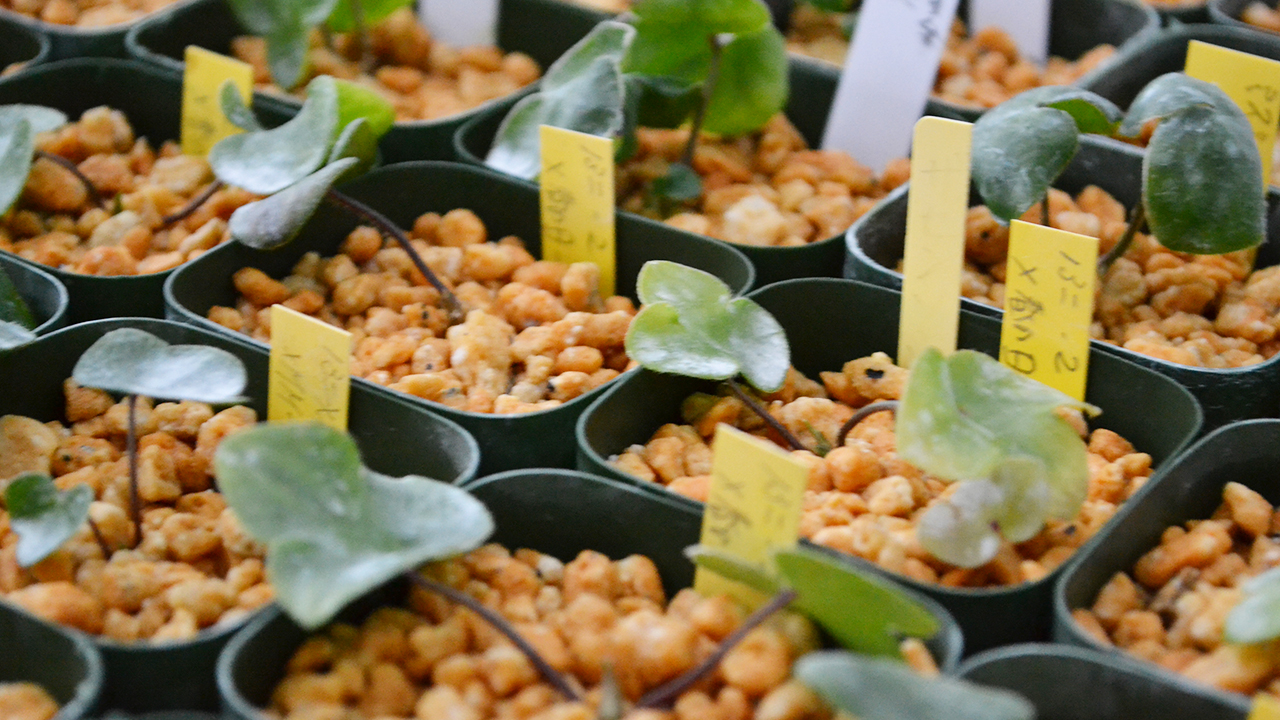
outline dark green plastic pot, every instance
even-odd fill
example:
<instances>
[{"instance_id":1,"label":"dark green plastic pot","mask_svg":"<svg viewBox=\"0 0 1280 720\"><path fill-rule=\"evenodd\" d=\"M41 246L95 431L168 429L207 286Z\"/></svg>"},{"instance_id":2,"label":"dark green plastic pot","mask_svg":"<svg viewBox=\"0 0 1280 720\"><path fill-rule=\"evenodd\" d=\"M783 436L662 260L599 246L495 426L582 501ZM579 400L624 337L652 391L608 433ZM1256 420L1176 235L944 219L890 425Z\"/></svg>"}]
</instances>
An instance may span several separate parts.
<instances>
[{"instance_id":1,"label":"dark green plastic pot","mask_svg":"<svg viewBox=\"0 0 1280 720\"><path fill-rule=\"evenodd\" d=\"M483 169L448 163L404 163L376 170L344 187L344 191L373 205L403 227L411 227L415 218L425 212L470 208L485 222L490 239L516 234L534 256L540 256L539 196L535 189ZM235 306L237 295L231 279L234 272L245 266L254 266L275 277L285 277L305 252L314 251L324 256L333 256L358 220L333 207L322 207L294 242L275 252L259 252L237 243L227 243L179 269L165 287L169 316L224 333L232 332L205 318L213 305ZM578 415L598 392L589 393L556 408L514 416L459 411L405 395L357 377L354 384L408 401L456 421L475 435L483 449L482 473L528 467L570 467L573 462L573 427ZM663 259L679 262L716 274L737 292L745 292L754 279L751 265L741 254L723 244L661 227L652 229L624 216L617 221L617 293L635 298L634 282L641 266L648 260Z\"/></svg>"},{"instance_id":2,"label":"dark green plastic pot","mask_svg":"<svg viewBox=\"0 0 1280 720\"><path fill-rule=\"evenodd\" d=\"M23 63L24 69L48 60L51 46L49 39L25 24L12 19L12 13L0 10L0 50L0 71L15 63Z\"/></svg>"},{"instance_id":3,"label":"dark green plastic pot","mask_svg":"<svg viewBox=\"0 0 1280 720\"><path fill-rule=\"evenodd\" d=\"M159 18L192 5L205 4L221 0L179 0L173 4L135 21L96 28L82 28L44 22L6 9L0 9L0 19L22 25L48 39L50 51L48 59L55 60L89 57L102 57L123 58L128 56L125 50L125 37L129 31L147 20Z\"/></svg>"},{"instance_id":4,"label":"dark green plastic pot","mask_svg":"<svg viewBox=\"0 0 1280 720\"><path fill-rule=\"evenodd\" d=\"M782 280L806 277L839 277L843 254L839 236L796 247L765 247L717 242L730 245L748 257L756 268L757 287ZM790 62L790 92L786 113L787 117L801 133L810 147L819 147L836 88L837 77L814 69L811 63L794 62ZM507 109L494 108L465 122L454 137L455 151L461 161L481 166ZM619 211L619 216L631 218L644 226L652 228L666 227L664 224L629 212ZM932 99L926 107L926 114L953 118L957 117ZM536 184L518 178L516 182L532 187ZM677 231L685 235L694 235L683 231Z\"/></svg>"},{"instance_id":5,"label":"dark green plastic pot","mask_svg":"<svg viewBox=\"0 0 1280 720\"><path fill-rule=\"evenodd\" d=\"M60 710L52 720L80 720L94 707L103 687L103 661L98 651L85 636L47 623L14 606L0 603L0 649L0 682L31 682L39 685L59 703Z\"/></svg>"},{"instance_id":6,"label":"dark green plastic pot","mask_svg":"<svg viewBox=\"0 0 1280 720\"><path fill-rule=\"evenodd\" d=\"M172 343L211 345L234 353L245 363L249 380L245 394L261 419L266 417L268 357L264 351L249 344L199 328L162 320L131 318L86 323L60 330L0 357L0 414L19 414L43 420L62 419L65 405L62 386L80 355L103 334L122 327L140 328ZM474 439L458 425L423 411L420 407L356 386L350 394L350 427L368 466L390 476L423 475L457 483L474 478L479 462L479 449ZM170 709L216 709L218 700L213 673L217 653L242 623L203 631L193 641L159 645L127 644L93 638L105 660L106 680L101 706L135 712Z\"/></svg>"},{"instance_id":7,"label":"dark green plastic pot","mask_svg":"<svg viewBox=\"0 0 1280 720\"><path fill-rule=\"evenodd\" d=\"M1171 378L1191 391L1200 402L1204 410L1206 431L1241 418L1273 416L1280 412L1280 356L1254 366L1231 369L1207 369L1176 364L1143 355L1112 344L1094 341L1092 346L1107 354L1119 356ZM908 186L898 189L851 228L847 234L846 276L874 284L897 289L901 287L902 275L895 269L903 256ZM1138 200L1141 186L1142 151L1110 139L1082 137L1080 151L1054 186L1075 195L1090 183L1099 186L1128 207ZM1280 263L1280 195L1273 190L1268 195L1269 212L1268 239L1259 249L1255 267L1266 267ZM979 314L1000 317L1004 311L963 297L961 307ZM982 203L975 191L971 190L970 205Z\"/></svg>"},{"instance_id":8,"label":"dark green plastic pot","mask_svg":"<svg viewBox=\"0 0 1280 720\"><path fill-rule=\"evenodd\" d=\"M185 46L194 44L229 56L233 37L245 34L225 0L213 0L144 22L129 33L126 43L130 56L178 72L182 71ZM597 23L596 15L587 10L551 0L501 0L497 33L498 46L508 51L519 51L528 54L544 69ZM387 163L420 160L453 160L452 135L465 120L489 108L509 109L528 89L504 98L496 99L469 111L441 119L397 123L380 141L380 149ZM302 105L295 99L255 92L253 102L255 107L266 107L291 116Z\"/></svg>"},{"instance_id":9,"label":"dark green plastic pot","mask_svg":"<svg viewBox=\"0 0 1280 720\"><path fill-rule=\"evenodd\" d=\"M1250 32L1274 37L1275 34L1240 20L1241 13L1253 0L1208 0L1208 6L1209 18L1211 22L1246 29ZM1277 0L1261 0L1267 5L1273 8L1277 7Z\"/></svg>"},{"instance_id":10,"label":"dark green plastic pot","mask_svg":"<svg viewBox=\"0 0 1280 720\"><path fill-rule=\"evenodd\" d=\"M1280 465L1280 420L1264 419L1240 422L1219 429L1199 441L1164 472L1161 480L1150 492L1134 499L1096 539L1098 541L1071 561L1055 589L1055 640L1093 648L1103 647L1073 621L1071 610L1091 607L1102 587L1118 572L1130 571L1139 558L1158 545L1164 529L1192 520L1209 518L1222 503L1222 490L1227 482L1239 482L1253 489L1274 504L1280 503L1280 479L1275 471ZM1180 675L1152 665L1151 670L1197 695L1206 696L1246 714L1250 705L1248 697L1194 683Z\"/></svg>"},{"instance_id":11,"label":"dark green plastic pot","mask_svg":"<svg viewBox=\"0 0 1280 720\"><path fill-rule=\"evenodd\" d=\"M1134 718L1159 718L1163 720L1244 720L1245 713L1209 698L1189 692L1182 686L1138 663L1112 654L1104 654L1068 646L1027 644L992 650L967 659L957 670L960 677L980 684L1015 691L1033 703L1039 720L1130 720Z\"/></svg>"},{"instance_id":12,"label":"dark green plastic pot","mask_svg":"<svg viewBox=\"0 0 1280 720\"><path fill-rule=\"evenodd\" d=\"M1187 2L1167 7L1151 5L1159 15L1164 26L1171 28L1181 25L1209 23L1210 19L1208 0L1188 0Z\"/></svg>"},{"instance_id":13,"label":"dark green plastic pot","mask_svg":"<svg viewBox=\"0 0 1280 720\"><path fill-rule=\"evenodd\" d=\"M584 550L595 550L616 560L636 553L647 556L656 564L669 598L693 581L693 565L683 556L683 548L697 542L702 521L697 513L678 503L640 491L627 484L572 471L537 469L502 473L475 481L464 486L491 509L498 530L490 540L512 549L531 548L569 562ZM283 677L286 662L308 635L275 606L250 624L229 643L218 660L218 682L225 710L232 720L264 720L261 708L267 704L273 689ZM942 631L927 643L942 668L954 669L962 651L963 639L956 624L942 608L919 595L915 598L939 619ZM402 602L406 583L396 581L354 603L339 616L340 621L358 623L379 605ZM609 513L609 522L601 522L601 512Z\"/></svg>"},{"instance_id":14,"label":"dark green plastic pot","mask_svg":"<svg viewBox=\"0 0 1280 720\"><path fill-rule=\"evenodd\" d=\"M66 313L68 305L68 294L66 288L52 275L37 265L29 263L7 254L0 254L0 267L13 283L19 294L26 302L37 324L33 331L40 335L46 334L62 327L66 324Z\"/></svg>"},{"instance_id":15,"label":"dark green plastic pot","mask_svg":"<svg viewBox=\"0 0 1280 720\"><path fill-rule=\"evenodd\" d=\"M132 61L98 58L65 61L41 65L0 81L0 104L33 103L58 108L74 121L86 110L103 105L122 111L128 118L138 137L147 137L156 149L165 141L179 137L181 98L181 78L169 72ZM170 271L145 275L110 277L86 275L41 266L65 285L70 296L67 318L70 323L113 317L162 317L164 310L162 287ZM260 110L259 117L270 126L282 122L288 116Z\"/></svg>"},{"instance_id":16,"label":"dark green plastic pot","mask_svg":"<svg viewBox=\"0 0 1280 720\"><path fill-rule=\"evenodd\" d=\"M848 280L816 279L777 283L750 295L776 317L788 335L793 366L813 379L821 371L839 371L845 362L880 351L896 356L900 297L898 292ZM1094 350L1090 354L1090 379L1086 400L1104 410L1093 426L1111 429L1131 441L1140 451L1150 453L1157 468L1184 448L1199 432L1202 414L1193 396L1169 379L1114 356ZM651 492L673 497L665 488L633 477L610 466L607 460L635 444L645 444L664 423L679 422L681 402L694 392L714 392L718 383L642 370L620 381L590 406L577 424L579 468L633 483ZM886 571L867 561L827 550L853 564L879 572L936 599L954 615L965 633L967 647L973 650L1048 638L1052 621L1052 585L1056 572L1037 582L996 589L955 589L914 581ZM958 346L996 354L1001 324L995 319L964 311L960 321ZM1150 420L1153 415L1164 421L1158 426ZM693 508L701 505L680 497Z\"/></svg>"}]
</instances>

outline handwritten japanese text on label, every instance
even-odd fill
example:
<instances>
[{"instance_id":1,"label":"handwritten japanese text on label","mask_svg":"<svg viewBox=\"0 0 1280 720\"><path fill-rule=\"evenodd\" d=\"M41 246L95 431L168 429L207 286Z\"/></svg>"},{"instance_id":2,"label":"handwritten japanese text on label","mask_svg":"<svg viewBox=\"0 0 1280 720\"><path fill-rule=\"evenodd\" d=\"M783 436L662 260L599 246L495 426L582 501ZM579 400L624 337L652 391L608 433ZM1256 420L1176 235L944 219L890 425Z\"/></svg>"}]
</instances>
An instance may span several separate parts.
<instances>
[{"instance_id":1,"label":"handwritten japanese text on label","mask_svg":"<svg viewBox=\"0 0 1280 720\"><path fill-rule=\"evenodd\" d=\"M1009 367L1080 400L1084 400L1088 371L1089 329L1092 320L1098 244L1095 238L1019 221L1011 223L1000 355L1001 361Z\"/></svg>"},{"instance_id":2,"label":"handwritten japanese text on label","mask_svg":"<svg viewBox=\"0 0 1280 720\"><path fill-rule=\"evenodd\" d=\"M188 46L186 50L181 119L181 144L184 154L205 156L219 140L242 131L222 116L220 94L222 85L229 79L239 91L246 105L251 102L253 83L253 71L250 65L195 46Z\"/></svg>"},{"instance_id":3,"label":"handwritten japanese text on label","mask_svg":"<svg viewBox=\"0 0 1280 720\"><path fill-rule=\"evenodd\" d=\"M1277 122L1280 118L1280 61L1270 59L1197 41L1190 41L1188 48L1185 70L1188 75L1214 84L1235 101L1247 117L1254 132L1262 162L1264 185L1270 183L1277 132Z\"/></svg>"},{"instance_id":4,"label":"handwritten japanese text on label","mask_svg":"<svg viewBox=\"0 0 1280 720\"><path fill-rule=\"evenodd\" d=\"M616 277L613 143L610 139L544 125L541 129L542 170L540 175L542 220L542 259L568 263L591 262L599 266L601 295L614 295Z\"/></svg>"},{"instance_id":5,"label":"handwritten japanese text on label","mask_svg":"<svg viewBox=\"0 0 1280 720\"><path fill-rule=\"evenodd\" d=\"M314 420L339 430L345 430L347 425L350 378L351 334L281 305L271 307L272 342L269 366L268 419L272 421L297 421Z\"/></svg>"}]
</instances>

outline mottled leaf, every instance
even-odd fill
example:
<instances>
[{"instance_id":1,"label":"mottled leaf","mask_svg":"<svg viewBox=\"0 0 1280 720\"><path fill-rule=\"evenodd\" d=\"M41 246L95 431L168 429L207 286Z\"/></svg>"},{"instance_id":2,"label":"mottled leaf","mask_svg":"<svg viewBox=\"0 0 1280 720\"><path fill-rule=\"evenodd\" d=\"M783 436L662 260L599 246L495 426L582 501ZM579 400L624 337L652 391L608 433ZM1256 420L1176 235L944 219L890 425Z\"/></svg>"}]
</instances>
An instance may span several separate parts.
<instances>
[{"instance_id":1,"label":"mottled leaf","mask_svg":"<svg viewBox=\"0 0 1280 720\"><path fill-rule=\"evenodd\" d=\"M141 395L153 398L188 400L216 404L240 402L247 379L245 366L235 355L221 349L200 345L172 345L144 331L132 328L122 328L106 333L82 354L72 371L72 377L79 385L127 395Z\"/></svg>"},{"instance_id":2,"label":"mottled leaf","mask_svg":"<svg viewBox=\"0 0 1280 720\"><path fill-rule=\"evenodd\" d=\"M28 473L13 479L5 490L5 503L9 516L9 526L18 537L16 560L20 567L31 567L53 553L78 532L88 517L90 506L94 499L93 489L85 485L77 485L64 492L59 491L50 476Z\"/></svg>"},{"instance_id":3,"label":"mottled leaf","mask_svg":"<svg viewBox=\"0 0 1280 720\"><path fill-rule=\"evenodd\" d=\"M1172 72L1161 76L1150 82L1140 91L1131 104L1124 120L1116 132L1121 137L1131 138L1140 136L1143 126L1150 120L1163 118L1193 106L1204 105L1223 110L1236 107L1233 100L1213 84L1196 79L1179 72Z\"/></svg>"},{"instance_id":4,"label":"mottled leaf","mask_svg":"<svg viewBox=\"0 0 1280 720\"><path fill-rule=\"evenodd\" d=\"M979 193L993 214L1007 222L1018 217L1044 197L1052 183L1063 171L1077 152L1079 143L1076 123L1067 112L1051 108L1033 106L985 114L974 124L972 138L972 176Z\"/></svg>"},{"instance_id":5,"label":"mottled leaf","mask_svg":"<svg viewBox=\"0 0 1280 720\"><path fill-rule=\"evenodd\" d=\"M993 520L1004 499L1002 491L992 482L985 480L968 480L960 483L950 498L933 504L918 519L916 533L918 541L934 557L959 567L978 567L990 561L1000 548L1000 538Z\"/></svg>"},{"instance_id":6,"label":"mottled leaf","mask_svg":"<svg viewBox=\"0 0 1280 720\"><path fill-rule=\"evenodd\" d=\"M357 158L348 157L339 160L319 170L291 186L268 197L240 207L233 213L228 226L233 239L256 249L270 249L286 244L295 238L313 214L337 179L358 164Z\"/></svg>"},{"instance_id":7,"label":"mottled leaf","mask_svg":"<svg viewBox=\"0 0 1280 720\"><path fill-rule=\"evenodd\" d=\"M450 557L478 547L493 532L493 521L483 504L465 491L448 484L416 476L391 479L361 466L355 444L346 434L317 424L273 424L259 426L227 437L219 446L213 461L222 494L249 534L267 546L267 573L282 607L300 624L311 630L326 622L347 603L392 578L430 561Z\"/></svg>"}]
</instances>

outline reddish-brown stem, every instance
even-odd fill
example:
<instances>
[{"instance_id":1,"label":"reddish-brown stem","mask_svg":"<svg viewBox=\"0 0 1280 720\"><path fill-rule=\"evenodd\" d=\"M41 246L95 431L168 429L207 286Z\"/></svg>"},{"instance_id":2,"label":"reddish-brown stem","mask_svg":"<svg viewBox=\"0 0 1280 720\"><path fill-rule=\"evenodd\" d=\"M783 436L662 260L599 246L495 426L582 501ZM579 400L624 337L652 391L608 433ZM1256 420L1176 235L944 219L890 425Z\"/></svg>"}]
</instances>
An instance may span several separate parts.
<instances>
[{"instance_id":1,"label":"reddish-brown stem","mask_svg":"<svg viewBox=\"0 0 1280 720\"><path fill-rule=\"evenodd\" d=\"M130 394L127 399L127 443L126 450L128 457L130 497L130 514L134 529L134 549L140 544L142 539L141 504L138 485L138 461L136 423L136 404L137 396Z\"/></svg>"},{"instance_id":2,"label":"reddish-brown stem","mask_svg":"<svg viewBox=\"0 0 1280 720\"><path fill-rule=\"evenodd\" d=\"M35 155L54 163L65 169L77 178L80 183L84 186L93 204L103 206L103 199L95 184L79 169L77 165L69 160L58 155L41 150L36 150Z\"/></svg>"},{"instance_id":3,"label":"reddish-brown stem","mask_svg":"<svg viewBox=\"0 0 1280 720\"><path fill-rule=\"evenodd\" d=\"M863 420L876 412L885 411L895 412L900 402L896 401L883 401L872 403L857 410L854 414L840 429L833 447L839 447L843 446L848 435L854 427Z\"/></svg>"},{"instance_id":4,"label":"reddish-brown stem","mask_svg":"<svg viewBox=\"0 0 1280 720\"><path fill-rule=\"evenodd\" d=\"M413 247L408 237L397 225L373 208L338 191L330 189L325 198L373 225L382 235L393 238L407 254L417 269L440 294L446 310L452 323L462 322L464 314L461 303L453 293L433 272Z\"/></svg>"},{"instance_id":5,"label":"reddish-brown stem","mask_svg":"<svg viewBox=\"0 0 1280 720\"><path fill-rule=\"evenodd\" d=\"M188 202L188 204L178 211L161 219L162 225L167 226L182 221L194 213L214 195L218 191L225 187L224 183L220 180L216 180L203 191Z\"/></svg>"},{"instance_id":6,"label":"reddish-brown stem","mask_svg":"<svg viewBox=\"0 0 1280 720\"><path fill-rule=\"evenodd\" d=\"M443 596L452 601L463 606L479 615L514 644L529 660L547 682L569 700L582 702L583 698L579 692L571 686L565 677L548 663L511 625L504 617L485 606L466 593L411 571L405 574L414 584L423 589Z\"/></svg>"},{"instance_id":7,"label":"reddish-brown stem","mask_svg":"<svg viewBox=\"0 0 1280 720\"><path fill-rule=\"evenodd\" d=\"M644 694L636 703L636 708L659 708L670 704L690 687L694 685L715 669L727 653L740 642L753 630L775 613L784 608L796 598L797 594L794 590L783 590L768 603L749 616L742 625L729 635L713 653L691 670L664 684Z\"/></svg>"},{"instance_id":8,"label":"reddish-brown stem","mask_svg":"<svg viewBox=\"0 0 1280 720\"><path fill-rule=\"evenodd\" d=\"M103 534L95 521L91 518L85 518L95 539L103 554L104 560L109 561L112 554Z\"/></svg>"},{"instance_id":9,"label":"reddish-brown stem","mask_svg":"<svg viewBox=\"0 0 1280 720\"><path fill-rule=\"evenodd\" d=\"M802 442L775 418L754 398L732 379L725 382L735 396L764 421L767 425L781 436L785 443L789 445L791 450L802 450L806 449Z\"/></svg>"},{"instance_id":10,"label":"reddish-brown stem","mask_svg":"<svg viewBox=\"0 0 1280 720\"><path fill-rule=\"evenodd\" d=\"M1131 245L1142 224L1146 223L1144 201L1140 198L1130 213L1127 226L1124 233L1114 246L1098 260L1098 273L1100 277L1105 276L1114 262L1125 254Z\"/></svg>"},{"instance_id":11,"label":"reddish-brown stem","mask_svg":"<svg viewBox=\"0 0 1280 720\"><path fill-rule=\"evenodd\" d=\"M361 72L367 74L373 71L375 60L371 52L371 43L362 0L349 0L349 6L351 10L353 23L352 31L354 36L358 58L358 65Z\"/></svg>"},{"instance_id":12,"label":"reddish-brown stem","mask_svg":"<svg viewBox=\"0 0 1280 720\"><path fill-rule=\"evenodd\" d=\"M695 107L691 125L690 135L683 154L682 161L685 165L692 167L696 147L707 109L718 79L719 67L722 48L718 39L715 35L710 35L707 40L710 47L710 57L707 76L702 85L699 100Z\"/></svg>"}]
</instances>

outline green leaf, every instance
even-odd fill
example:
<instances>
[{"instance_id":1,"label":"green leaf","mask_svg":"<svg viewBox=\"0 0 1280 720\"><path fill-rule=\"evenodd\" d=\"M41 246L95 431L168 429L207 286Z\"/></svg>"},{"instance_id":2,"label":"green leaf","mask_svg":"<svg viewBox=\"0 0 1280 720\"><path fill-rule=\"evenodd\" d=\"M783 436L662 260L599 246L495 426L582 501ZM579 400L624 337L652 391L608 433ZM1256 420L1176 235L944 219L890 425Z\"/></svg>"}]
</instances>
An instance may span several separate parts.
<instances>
[{"instance_id":1,"label":"green leaf","mask_svg":"<svg viewBox=\"0 0 1280 720\"><path fill-rule=\"evenodd\" d=\"M24 345L33 341L37 338L36 334L31 330L19 324L6 321L0 321L0 351L9 350Z\"/></svg>"},{"instance_id":2,"label":"green leaf","mask_svg":"<svg viewBox=\"0 0 1280 720\"><path fill-rule=\"evenodd\" d=\"M382 94L366 86L346 80L335 78L333 82L337 93L338 120L337 128L346 128L355 120L363 118L368 122L368 128L376 140L380 138L393 127L396 117L394 107Z\"/></svg>"},{"instance_id":3,"label":"green leaf","mask_svg":"<svg viewBox=\"0 0 1280 720\"><path fill-rule=\"evenodd\" d=\"M625 104L625 84L619 66L620 59L635 34L635 29L621 23L606 20L553 64L542 81L541 90L520 100L502 121L485 161L487 166L508 174L531 180L537 178L541 168L540 145L540 125L549 125L605 137L612 137L623 129L626 121Z\"/></svg>"},{"instance_id":4,"label":"green leaf","mask_svg":"<svg viewBox=\"0 0 1280 720\"><path fill-rule=\"evenodd\" d=\"M0 214L7 213L23 192L33 163L35 148L34 133L29 122L23 118L19 118L14 122L0 125Z\"/></svg>"},{"instance_id":5,"label":"green leaf","mask_svg":"<svg viewBox=\"0 0 1280 720\"><path fill-rule=\"evenodd\" d=\"M799 594L793 605L822 627L845 648L862 653L899 657L899 643L903 636L929 638L938 632L939 624L934 615L907 596L890 582L860 573L818 550L798 546L775 553L775 562L782 579Z\"/></svg>"},{"instance_id":6,"label":"green leaf","mask_svg":"<svg viewBox=\"0 0 1280 720\"><path fill-rule=\"evenodd\" d=\"M783 329L771 315L755 302L746 298L731 299L729 288L709 273L666 261L651 261L642 268L637 280L637 291L644 306L634 319L626 337L627 355L653 370L709 379L729 379L740 373L755 387L765 391L774 391L784 383L789 363L789 349Z\"/></svg>"},{"instance_id":7,"label":"green leaf","mask_svg":"<svg viewBox=\"0 0 1280 720\"><path fill-rule=\"evenodd\" d=\"M263 131L263 127L245 103L238 88L231 80L227 80L221 85L219 93L221 112L232 124L241 129L250 132Z\"/></svg>"},{"instance_id":8,"label":"green leaf","mask_svg":"<svg viewBox=\"0 0 1280 720\"><path fill-rule=\"evenodd\" d=\"M1200 254L1218 254L1256 246L1264 240L1266 210L1261 161L1251 127L1233 103L1228 111L1206 106L1193 106L1174 113L1161 121L1151 139L1143 162L1143 193L1148 223L1152 232L1163 245L1173 251Z\"/></svg>"},{"instance_id":9,"label":"green leaf","mask_svg":"<svg viewBox=\"0 0 1280 720\"><path fill-rule=\"evenodd\" d=\"M1079 132L1107 136L1112 135L1120 123L1123 113L1114 103L1090 91L1072 88L1064 97L1053 101L1042 103L1042 106L1064 111L1072 117Z\"/></svg>"},{"instance_id":10,"label":"green leaf","mask_svg":"<svg viewBox=\"0 0 1280 720\"><path fill-rule=\"evenodd\" d=\"M701 96L700 88L696 85L685 82L673 77L655 76L630 73L625 76L627 100L635 105L635 123L646 127L657 128L677 128L690 117Z\"/></svg>"},{"instance_id":11,"label":"green leaf","mask_svg":"<svg viewBox=\"0 0 1280 720\"><path fill-rule=\"evenodd\" d=\"M290 90L302 80L310 38L310 30L320 24L331 14L336 0L227 0L240 23L253 34L266 37L268 63L275 83Z\"/></svg>"},{"instance_id":12,"label":"green leaf","mask_svg":"<svg viewBox=\"0 0 1280 720\"><path fill-rule=\"evenodd\" d=\"M1229 613L1224 625L1224 636L1229 642L1247 644L1266 642L1280 636L1280 568L1272 568L1244 582L1241 587L1244 597Z\"/></svg>"},{"instance_id":13,"label":"green leaf","mask_svg":"<svg viewBox=\"0 0 1280 720\"><path fill-rule=\"evenodd\" d=\"M1214 85L1174 71L1161 76L1146 85L1138 94L1130 105L1127 115L1117 131L1118 136L1129 138L1138 137L1148 120L1163 118L1196 105L1206 105L1225 111L1236 106L1229 96Z\"/></svg>"},{"instance_id":14,"label":"green leaf","mask_svg":"<svg viewBox=\"0 0 1280 720\"><path fill-rule=\"evenodd\" d=\"M800 0L805 3L825 12L837 13L838 12L847 12L850 8L851 4L851 0Z\"/></svg>"},{"instance_id":15,"label":"green leaf","mask_svg":"<svg viewBox=\"0 0 1280 720\"><path fill-rule=\"evenodd\" d=\"M36 323L28 305L22 297L3 266L0 266L0 322L6 322L19 325L28 330L36 328Z\"/></svg>"},{"instance_id":16,"label":"green leaf","mask_svg":"<svg viewBox=\"0 0 1280 720\"><path fill-rule=\"evenodd\" d=\"M1035 708L1025 699L1008 691L984 687L951 677L923 678L902 663L874 658L866 658L839 651L818 651L800 658L793 668L794 676L839 709L858 717L877 720L1033 720L1036 716Z\"/></svg>"},{"instance_id":17,"label":"green leaf","mask_svg":"<svg viewBox=\"0 0 1280 720\"><path fill-rule=\"evenodd\" d=\"M367 28L377 24L394 12L399 9L413 6L413 0L359 0L364 16L364 23ZM355 29L354 16L350 0L338 0L327 20L328 27L335 32L350 32Z\"/></svg>"},{"instance_id":18,"label":"green leaf","mask_svg":"<svg viewBox=\"0 0 1280 720\"><path fill-rule=\"evenodd\" d=\"M1002 535L1011 542L1020 543L1030 539L1039 533L1043 526L1042 519L1048 515L1048 507L1051 499L1047 482L1047 470L1042 461L1035 457L1015 456L1007 459L996 467L989 481L1001 489L1003 497L994 517Z\"/></svg>"},{"instance_id":19,"label":"green leaf","mask_svg":"<svg viewBox=\"0 0 1280 720\"><path fill-rule=\"evenodd\" d=\"M248 533L267 546L267 574L277 594L277 600L296 622L311 630L318 627L350 601L399 574L431 561L466 552L480 545L493 532L493 521L485 506L467 492L448 484L416 476L389 478L361 466L354 441L345 434L318 424L269 424L228 436L219 446L214 459L220 490Z\"/></svg>"},{"instance_id":20,"label":"green leaf","mask_svg":"<svg viewBox=\"0 0 1280 720\"><path fill-rule=\"evenodd\" d=\"M772 22L768 8L758 0L640 0L632 5L632 12L643 21L668 25L696 27L701 34L736 33L753 32Z\"/></svg>"},{"instance_id":21,"label":"green leaf","mask_svg":"<svg viewBox=\"0 0 1280 720\"><path fill-rule=\"evenodd\" d=\"M789 71L784 37L769 23L757 32L738 35L723 48L719 70L704 120L704 129L709 132L727 135L737 135L758 129L785 107L789 91L788 76Z\"/></svg>"},{"instance_id":22,"label":"green leaf","mask_svg":"<svg viewBox=\"0 0 1280 720\"><path fill-rule=\"evenodd\" d=\"M1044 197L1052 183L1063 171L1077 152L1079 143L1076 123L1068 112L1051 108L1033 106L988 113L974 123L972 141L972 176L979 193L993 214L1007 222L1020 216Z\"/></svg>"},{"instance_id":23,"label":"green leaf","mask_svg":"<svg viewBox=\"0 0 1280 720\"><path fill-rule=\"evenodd\" d=\"M916 534L921 545L934 557L959 567L978 567L988 562L999 551L1000 539L994 520L1004 500L1002 490L989 480L969 480L960 483L951 497L928 508L918 519Z\"/></svg>"},{"instance_id":24,"label":"green leaf","mask_svg":"<svg viewBox=\"0 0 1280 720\"><path fill-rule=\"evenodd\" d=\"M364 118L358 118L346 126L339 135L333 146L326 164L328 166L347 158L357 160L333 184L339 184L369 171L377 161L377 139L369 127L368 121Z\"/></svg>"},{"instance_id":25,"label":"green leaf","mask_svg":"<svg viewBox=\"0 0 1280 720\"><path fill-rule=\"evenodd\" d=\"M710 43L716 36L697 25L674 25L650 21L640 18L635 21L636 36L630 46L622 65L624 71L630 74L669 78L673 81L692 86L700 86L709 74L711 55Z\"/></svg>"},{"instance_id":26,"label":"green leaf","mask_svg":"<svg viewBox=\"0 0 1280 720\"><path fill-rule=\"evenodd\" d=\"M68 118L65 113L57 109L44 106L25 104L0 105L0 127L6 127L22 119L26 120L29 124L33 135L56 130L68 123Z\"/></svg>"},{"instance_id":27,"label":"green leaf","mask_svg":"<svg viewBox=\"0 0 1280 720\"><path fill-rule=\"evenodd\" d=\"M338 128L337 91L335 81L322 75L309 85L307 100L294 118L274 129L232 135L218 142L210 151L209 162L216 176L226 184L243 188L257 194L269 195L290 186L320 168L327 158Z\"/></svg>"},{"instance_id":28,"label":"green leaf","mask_svg":"<svg viewBox=\"0 0 1280 720\"><path fill-rule=\"evenodd\" d=\"M105 334L83 353L73 368L72 377L79 385L129 395L141 395L153 398L189 400L214 404L221 404L241 401L247 377L244 365L235 355L221 349L200 345L172 345L144 331L131 328L121 328Z\"/></svg>"},{"instance_id":29,"label":"green leaf","mask_svg":"<svg viewBox=\"0 0 1280 720\"><path fill-rule=\"evenodd\" d=\"M685 555L697 565L717 574L726 579L740 583L766 596L774 596L782 589L782 585L774 576L757 566L744 561L736 555L718 549L700 545L694 545L685 549Z\"/></svg>"},{"instance_id":30,"label":"green leaf","mask_svg":"<svg viewBox=\"0 0 1280 720\"><path fill-rule=\"evenodd\" d=\"M266 198L240 207L233 213L228 226L232 237L237 241L257 249L270 249L282 246L295 238L313 214L338 178L357 165L357 158L347 157L327 166L289 187Z\"/></svg>"},{"instance_id":31,"label":"green leaf","mask_svg":"<svg viewBox=\"0 0 1280 720\"><path fill-rule=\"evenodd\" d=\"M88 517L90 506L94 499L93 489L85 485L79 485L60 493L50 476L29 473L20 476L10 482L5 491L5 502L9 515L9 525L18 536L16 559L20 567L29 567L48 557L78 532Z\"/></svg>"}]
</instances>

